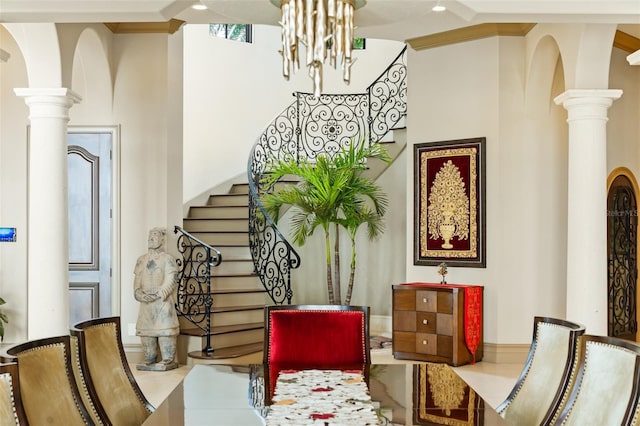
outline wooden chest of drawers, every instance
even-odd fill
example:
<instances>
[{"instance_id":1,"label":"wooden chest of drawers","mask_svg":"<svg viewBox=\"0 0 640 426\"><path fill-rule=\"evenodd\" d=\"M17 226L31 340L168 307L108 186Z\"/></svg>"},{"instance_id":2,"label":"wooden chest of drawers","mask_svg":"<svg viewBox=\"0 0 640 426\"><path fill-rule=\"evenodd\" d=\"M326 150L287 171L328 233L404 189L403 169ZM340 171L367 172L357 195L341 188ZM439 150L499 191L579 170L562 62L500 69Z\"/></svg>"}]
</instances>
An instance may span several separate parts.
<instances>
[{"instance_id":1,"label":"wooden chest of drawers","mask_svg":"<svg viewBox=\"0 0 640 426\"><path fill-rule=\"evenodd\" d=\"M483 286L465 286L417 283L405 284L393 285L393 336L392 341L394 358L434 362L442 362L455 366L463 365L472 362L474 358L465 341L464 301L465 297L465 287L476 287L482 296ZM481 360L483 355L482 330L482 297L480 297L479 319L476 315L476 338L479 342L475 354L475 361Z\"/></svg>"}]
</instances>

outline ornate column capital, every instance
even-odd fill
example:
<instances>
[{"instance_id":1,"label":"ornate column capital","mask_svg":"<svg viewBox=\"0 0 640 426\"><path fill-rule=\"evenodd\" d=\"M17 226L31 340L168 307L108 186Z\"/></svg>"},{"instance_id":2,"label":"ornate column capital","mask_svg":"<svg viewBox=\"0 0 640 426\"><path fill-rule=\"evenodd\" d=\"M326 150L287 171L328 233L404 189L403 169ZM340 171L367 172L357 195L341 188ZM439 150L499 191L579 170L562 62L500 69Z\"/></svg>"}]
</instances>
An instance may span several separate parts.
<instances>
[{"instance_id":1,"label":"ornate column capital","mask_svg":"<svg viewBox=\"0 0 640 426\"><path fill-rule=\"evenodd\" d=\"M563 105L569 112L568 121L579 119L607 119L607 109L612 105L613 101L621 97L623 92L619 89L570 89L554 98L554 102L559 105Z\"/></svg>"}]
</instances>

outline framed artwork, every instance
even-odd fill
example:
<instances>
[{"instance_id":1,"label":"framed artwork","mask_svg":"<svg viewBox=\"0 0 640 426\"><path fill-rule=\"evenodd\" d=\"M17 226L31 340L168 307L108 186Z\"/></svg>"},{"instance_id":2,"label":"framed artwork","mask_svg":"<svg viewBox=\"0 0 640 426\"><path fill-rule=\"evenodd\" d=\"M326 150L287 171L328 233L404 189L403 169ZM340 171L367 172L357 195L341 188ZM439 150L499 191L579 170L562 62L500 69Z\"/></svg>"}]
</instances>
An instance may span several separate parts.
<instances>
[{"instance_id":1,"label":"framed artwork","mask_svg":"<svg viewBox=\"0 0 640 426\"><path fill-rule=\"evenodd\" d=\"M484 412L485 406L484 402L447 364L439 363L425 363L414 366L414 386L413 395L414 409L413 424L418 425L484 426Z\"/></svg>"},{"instance_id":2,"label":"framed artwork","mask_svg":"<svg viewBox=\"0 0 640 426\"><path fill-rule=\"evenodd\" d=\"M450 266L486 267L485 218L485 153L486 137L467 139L414 144L414 265L436 266L443 262Z\"/></svg>"}]
</instances>

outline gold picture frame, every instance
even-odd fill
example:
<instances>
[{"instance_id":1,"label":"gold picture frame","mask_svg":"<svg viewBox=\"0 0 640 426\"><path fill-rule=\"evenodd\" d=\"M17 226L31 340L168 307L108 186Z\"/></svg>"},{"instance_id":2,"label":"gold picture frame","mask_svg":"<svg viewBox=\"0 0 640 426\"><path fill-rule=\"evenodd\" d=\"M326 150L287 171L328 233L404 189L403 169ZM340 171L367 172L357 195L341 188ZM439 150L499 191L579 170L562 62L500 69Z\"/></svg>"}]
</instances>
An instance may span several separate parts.
<instances>
[{"instance_id":1,"label":"gold picture frame","mask_svg":"<svg viewBox=\"0 0 640 426\"><path fill-rule=\"evenodd\" d=\"M486 137L415 144L414 149L414 265L436 266L443 262L449 266L486 267L485 216L485 163Z\"/></svg>"}]
</instances>

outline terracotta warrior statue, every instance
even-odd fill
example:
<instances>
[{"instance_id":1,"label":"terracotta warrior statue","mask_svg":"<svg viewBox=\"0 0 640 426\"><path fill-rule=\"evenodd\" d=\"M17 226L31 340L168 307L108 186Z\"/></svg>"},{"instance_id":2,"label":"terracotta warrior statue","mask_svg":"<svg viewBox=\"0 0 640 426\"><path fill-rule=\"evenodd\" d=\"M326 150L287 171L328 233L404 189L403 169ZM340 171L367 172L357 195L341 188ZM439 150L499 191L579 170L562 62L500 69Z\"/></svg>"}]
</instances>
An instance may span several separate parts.
<instances>
[{"instance_id":1,"label":"terracotta warrior statue","mask_svg":"<svg viewBox=\"0 0 640 426\"><path fill-rule=\"evenodd\" d=\"M175 259L164 251L166 228L154 228L149 231L148 242L148 252L138 258L135 268L134 291L135 298L140 304L136 327L136 335L140 336L144 352L145 359L144 364L137 365L138 370L154 370L163 371L177 368L178 364L175 360L177 335L179 334L179 325L175 307L175 293L177 286L176 276L177 268ZM162 359L158 363L158 348Z\"/></svg>"}]
</instances>

